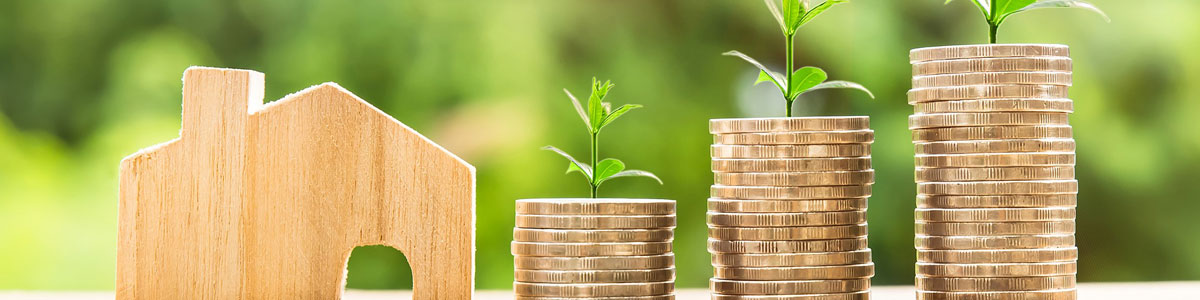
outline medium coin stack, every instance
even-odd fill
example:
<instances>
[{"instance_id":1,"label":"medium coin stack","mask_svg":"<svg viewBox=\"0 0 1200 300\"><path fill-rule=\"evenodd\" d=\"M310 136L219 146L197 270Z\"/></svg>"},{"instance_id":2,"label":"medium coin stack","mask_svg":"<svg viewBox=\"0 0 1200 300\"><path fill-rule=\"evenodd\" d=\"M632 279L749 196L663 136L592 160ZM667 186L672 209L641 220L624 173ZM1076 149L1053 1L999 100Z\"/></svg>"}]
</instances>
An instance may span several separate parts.
<instances>
[{"instance_id":1,"label":"medium coin stack","mask_svg":"<svg viewBox=\"0 0 1200 300\"><path fill-rule=\"evenodd\" d=\"M1074 173L1076 145L1067 119L1073 108L1066 92L1072 82L1072 64L1066 45L981 45L926 48L912 50L913 88L907 95L916 112L908 119L915 147L918 192L915 231L918 256L916 282L918 299L1058 300L1076 298L1075 208L1078 188Z\"/></svg>"},{"instance_id":2,"label":"medium coin stack","mask_svg":"<svg viewBox=\"0 0 1200 300\"><path fill-rule=\"evenodd\" d=\"M846 300L869 299L870 278L875 274L867 241L867 202L874 179L869 149L874 137L867 117L820 117L814 118L719 119L710 120L710 132L714 134L714 143L711 147L714 180L708 205L707 219L709 234L708 247L715 273L710 283L713 299L831 299Z\"/></svg>"},{"instance_id":3,"label":"medium coin stack","mask_svg":"<svg viewBox=\"0 0 1200 300\"><path fill-rule=\"evenodd\" d=\"M516 202L516 225L511 250L514 256L515 272L514 291L517 299L674 299L675 268L672 244L676 219L676 203L672 200L642 199L525 199Z\"/></svg>"}]
</instances>

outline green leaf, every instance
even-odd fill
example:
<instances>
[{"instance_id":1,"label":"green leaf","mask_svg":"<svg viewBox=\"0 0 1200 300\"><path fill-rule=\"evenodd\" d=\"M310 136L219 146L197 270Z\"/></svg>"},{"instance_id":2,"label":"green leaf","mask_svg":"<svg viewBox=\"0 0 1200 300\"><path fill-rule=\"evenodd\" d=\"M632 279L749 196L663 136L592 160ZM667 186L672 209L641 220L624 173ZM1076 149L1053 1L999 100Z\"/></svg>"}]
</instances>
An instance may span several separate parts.
<instances>
[{"instance_id":1,"label":"green leaf","mask_svg":"<svg viewBox=\"0 0 1200 300\"><path fill-rule=\"evenodd\" d=\"M649 172L640 170L625 170L607 178L606 180L615 178L624 177L647 177L653 179L659 183L660 185L663 184L662 180L653 174Z\"/></svg>"},{"instance_id":2,"label":"green leaf","mask_svg":"<svg viewBox=\"0 0 1200 300\"><path fill-rule=\"evenodd\" d=\"M757 85L763 82L770 82L774 83L774 78L769 74L765 71L760 70L759 76L754 84L755 85Z\"/></svg>"},{"instance_id":3,"label":"green leaf","mask_svg":"<svg viewBox=\"0 0 1200 300\"><path fill-rule=\"evenodd\" d=\"M1037 0L995 0L994 5L992 8L992 15L990 16L989 23L993 24L997 27L1003 23L1007 18L1009 16L1017 11L1034 3Z\"/></svg>"},{"instance_id":4,"label":"green leaf","mask_svg":"<svg viewBox=\"0 0 1200 300\"><path fill-rule=\"evenodd\" d=\"M619 173L625 169L625 164L619 160L611 158L607 158L597 163L596 171L594 180L598 185L614 175Z\"/></svg>"},{"instance_id":5,"label":"green leaf","mask_svg":"<svg viewBox=\"0 0 1200 300\"><path fill-rule=\"evenodd\" d=\"M614 121L622 115L633 109L644 107L642 105L632 104L625 104L613 111L605 117L605 119L601 122L600 127L601 129L605 127Z\"/></svg>"},{"instance_id":6,"label":"green leaf","mask_svg":"<svg viewBox=\"0 0 1200 300\"><path fill-rule=\"evenodd\" d=\"M797 28L803 26L811 21L816 17L828 9L837 4L846 3L849 1L847 0L827 0L808 11L801 17L796 27Z\"/></svg>"},{"instance_id":7,"label":"green leaf","mask_svg":"<svg viewBox=\"0 0 1200 300\"><path fill-rule=\"evenodd\" d=\"M781 30L786 33L787 29L787 25L784 21L782 14L779 7L776 3L776 0L764 0L770 12L780 26Z\"/></svg>"},{"instance_id":8,"label":"green leaf","mask_svg":"<svg viewBox=\"0 0 1200 300\"><path fill-rule=\"evenodd\" d=\"M782 92L786 89L778 82L776 82L773 76L783 77L779 75L772 75L775 73L768 74L767 71L760 70L759 76L756 81L754 85L758 85L759 83L766 82L773 82Z\"/></svg>"},{"instance_id":9,"label":"green leaf","mask_svg":"<svg viewBox=\"0 0 1200 300\"><path fill-rule=\"evenodd\" d=\"M728 56L733 56L738 57L760 69L760 81L764 72L766 73L776 85L778 87L784 92L785 80L780 74L772 72L760 63L754 59L738 51L729 51L722 54Z\"/></svg>"},{"instance_id":10,"label":"green leaf","mask_svg":"<svg viewBox=\"0 0 1200 300\"><path fill-rule=\"evenodd\" d=\"M872 92L863 86L857 83L846 81L828 81L817 85L806 91L807 92L824 89L839 89L843 88L852 89L856 89L867 93L873 100L875 97ZM802 94L805 92L800 93Z\"/></svg>"},{"instance_id":11,"label":"green leaf","mask_svg":"<svg viewBox=\"0 0 1200 300\"><path fill-rule=\"evenodd\" d=\"M819 68L810 66L798 69L793 73L789 91L790 91L789 99L793 99L800 94L809 89L814 87L823 82L828 78L826 72Z\"/></svg>"},{"instance_id":12,"label":"green leaf","mask_svg":"<svg viewBox=\"0 0 1200 300\"><path fill-rule=\"evenodd\" d=\"M986 20L990 23L991 21L991 13L990 0L972 0L972 2L980 11ZM951 3L954 0L947 0L946 3L947 4Z\"/></svg>"},{"instance_id":13,"label":"green leaf","mask_svg":"<svg viewBox=\"0 0 1200 300\"><path fill-rule=\"evenodd\" d=\"M603 106L603 101L610 89L614 86L611 81L601 82L595 78L593 78L592 91L588 103L588 112L590 124L593 133L599 131L599 125L605 116L605 112Z\"/></svg>"},{"instance_id":14,"label":"green leaf","mask_svg":"<svg viewBox=\"0 0 1200 300\"><path fill-rule=\"evenodd\" d=\"M1050 0L1046 1L1041 1L1028 5L1004 15L1000 18L1002 23L1009 15L1036 9L1051 8L1082 8L1096 13L1103 17L1106 22L1111 22L1111 19L1104 12L1094 5L1084 1L1072 0Z\"/></svg>"},{"instance_id":15,"label":"green leaf","mask_svg":"<svg viewBox=\"0 0 1200 300\"><path fill-rule=\"evenodd\" d=\"M569 160L571 164L575 169L569 167L567 173L576 170L580 171L588 180L590 183L593 178L593 174L591 166L585 163L580 162L564 151L552 146L545 146L540 149L552 151L560 155Z\"/></svg>"},{"instance_id":16,"label":"green leaf","mask_svg":"<svg viewBox=\"0 0 1200 300\"><path fill-rule=\"evenodd\" d=\"M571 100L575 109L583 121L585 125L589 132L592 132L592 128L588 114L584 109L578 99L565 88L563 90L568 96Z\"/></svg>"},{"instance_id":17,"label":"green leaf","mask_svg":"<svg viewBox=\"0 0 1200 300\"><path fill-rule=\"evenodd\" d=\"M568 163L568 168L566 172L566 174L570 174L571 172L575 172L577 171L587 176L583 169L582 169L577 165L574 163Z\"/></svg>"},{"instance_id":18,"label":"green leaf","mask_svg":"<svg viewBox=\"0 0 1200 300\"><path fill-rule=\"evenodd\" d=\"M786 24L784 33L789 36L794 34L798 26L803 13L804 13L802 5L798 0L782 0L783 15L784 23Z\"/></svg>"}]
</instances>

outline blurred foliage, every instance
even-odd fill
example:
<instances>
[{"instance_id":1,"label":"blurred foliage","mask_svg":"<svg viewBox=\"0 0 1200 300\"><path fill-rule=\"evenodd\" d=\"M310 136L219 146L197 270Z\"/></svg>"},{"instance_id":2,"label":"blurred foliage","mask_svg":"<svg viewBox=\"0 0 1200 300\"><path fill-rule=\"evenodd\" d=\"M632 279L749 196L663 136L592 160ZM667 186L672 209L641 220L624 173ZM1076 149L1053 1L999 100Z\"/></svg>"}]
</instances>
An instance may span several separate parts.
<instances>
[{"instance_id":1,"label":"blurred foliage","mask_svg":"<svg viewBox=\"0 0 1200 300\"><path fill-rule=\"evenodd\" d=\"M613 197L653 197L679 200L678 282L681 287L703 287L710 273L705 245L704 204L710 183L707 122L710 118L777 115L778 92L768 85L752 86L757 70L718 54L736 48L778 68L783 62L776 25L759 1L611 0L391 1L4 0L0 11L0 289L112 289L114 280L117 163L125 154L178 136L181 74L188 65L246 68L266 72L268 100L323 82L333 80L478 166L478 288L510 288L513 262L509 250L515 198L586 196L579 178L563 176L562 160L537 147L553 143L572 153L585 153L587 144L560 89L585 90L586 79L594 75L622 83L614 101L644 103L647 107L604 133L627 139L606 145L605 153L659 174L667 185L633 179L603 190ZM1005 29L1005 41L1071 44L1076 66L1073 121L1079 145L1081 281L1200 280L1199 193L1194 170L1200 166L1200 135L1195 118L1200 109L1200 73L1200 19L1190 18L1200 1L1161 0L1150 6L1134 1L1094 0L1114 21L1106 25L1085 11L1029 12ZM984 43L987 30L966 2L943 5L941 0L903 1L860 0L831 11L797 35L797 65L821 65L835 77L860 82L877 93L875 102L851 93L817 92L804 95L795 105L799 115L870 115L877 134L874 159L879 178L871 204L871 242L878 270L876 285L912 283L913 153L906 124L909 78L908 49L926 46ZM380 267L393 265L402 275L405 265L399 252L367 247L354 251L349 278L351 288L397 288L411 285L411 279Z\"/></svg>"}]
</instances>

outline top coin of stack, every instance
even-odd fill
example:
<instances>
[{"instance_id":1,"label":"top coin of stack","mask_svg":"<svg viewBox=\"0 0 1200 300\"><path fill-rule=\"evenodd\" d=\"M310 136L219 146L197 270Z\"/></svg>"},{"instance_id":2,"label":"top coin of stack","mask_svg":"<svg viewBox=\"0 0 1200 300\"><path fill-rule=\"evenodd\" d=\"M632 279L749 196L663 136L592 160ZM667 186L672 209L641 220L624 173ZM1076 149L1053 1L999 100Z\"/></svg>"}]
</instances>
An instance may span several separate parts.
<instances>
[{"instance_id":1,"label":"top coin of stack","mask_svg":"<svg viewBox=\"0 0 1200 300\"><path fill-rule=\"evenodd\" d=\"M980 45L914 49L910 56L913 66L913 88L909 93L909 101L916 109L909 121L916 152L916 178L918 189L916 219L917 277L918 299L1075 299L1076 252L1074 235L1077 186L1074 175L1075 145L1067 116L1074 109L1066 91L1073 82L1068 47L1059 45Z\"/></svg>"},{"instance_id":2,"label":"top coin of stack","mask_svg":"<svg viewBox=\"0 0 1200 300\"><path fill-rule=\"evenodd\" d=\"M710 283L714 299L785 299L778 297L799 296L814 299L868 299L870 283L874 270L867 245L866 208L874 177L870 157L870 144L873 140L867 117L831 117L821 118L719 119L710 121L710 130L715 136L711 151L715 185L711 188L712 198L708 199L709 249L716 274Z\"/></svg>"},{"instance_id":3,"label":"top coin of stack","mask_svg":"<svg viewBox=\"0 0 1200 300\"><path fill-rule=\"evenodd\" d=\"M675 272L672 248L673 230L676 225L675 201L650 199L529 199L516 201L516 224L512 246L515 268L514 290L517 299L553 299L576 298L607 299L673 299Z\"/></svg>"}]
</instances>

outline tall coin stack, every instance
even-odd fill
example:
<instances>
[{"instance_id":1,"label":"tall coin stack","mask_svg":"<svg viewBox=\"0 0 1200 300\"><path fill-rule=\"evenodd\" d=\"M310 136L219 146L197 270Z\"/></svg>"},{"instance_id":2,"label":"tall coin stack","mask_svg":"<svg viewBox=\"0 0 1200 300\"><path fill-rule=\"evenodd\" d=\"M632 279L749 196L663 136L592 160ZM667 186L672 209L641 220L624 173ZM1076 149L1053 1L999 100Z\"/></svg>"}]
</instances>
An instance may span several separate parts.
<instances>
[{"instance_id":1,"label":"tall coin stack","mask_svg":"<svg viewBox=\"0 0 1200 300\"><path fill-rule=\"evenodd\" d=\"M713 299L869 299L870 278L875 274L867 241L867 202L874 179L870 153L873 136L868 117L821 117L817 118L717 119L710 121L710 132L714 134L714 143L711 147L714 180L708 205L707 221L709 228L708 248L714 268L714 278L709 281Z\"/></svg>"},{"instance_id":2,"label":"tall coin stack","mask_svg":"<svg viewBox=\"0 0 1200 300\"><path fill-rule=\"evenodd\" d=\"M918 192L915 230L918 255L916 282L919 299L1076 299L1075 205L1078 187L1074 176L1075 146L1067 116L1073 109L1067 91L1072 82L1072 64L1066 45L981 45L926 48L912 50L913 88L907 95L916 112L909 119L915 147Z\"/></svg>"},{"instance_id":3,"label":"tall coin stack","mask_svg":"<svg viewBox=\"0 0 1200 300\"><path fill-rule=\"evenodd\" d=\"M516 226L511 250L514 256L515 272L514 291L517 299L674 299L675 268L672 248L673 230L676 225L676 203L672 200L640 199L527 199L516 202Z\"/></svg>"}]
</instances>

